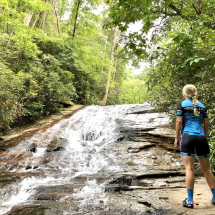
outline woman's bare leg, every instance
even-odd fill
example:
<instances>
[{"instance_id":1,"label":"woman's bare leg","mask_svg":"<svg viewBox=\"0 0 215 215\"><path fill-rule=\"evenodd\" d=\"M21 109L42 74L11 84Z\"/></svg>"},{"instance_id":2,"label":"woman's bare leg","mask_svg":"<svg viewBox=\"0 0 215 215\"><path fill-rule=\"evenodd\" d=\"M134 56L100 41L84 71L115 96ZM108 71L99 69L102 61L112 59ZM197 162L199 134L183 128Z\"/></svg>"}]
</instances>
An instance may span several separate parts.
<instances>
[{"instance_id":1,"label":"woman's bare leg","mask_svg":"<svg viewBox=\"0 0 215 215\"><path fill-rule=\"evenodd\" d=\"M205 177L208 184L210 188L210 189L214 189L215 187L215 179L213 174L210 168L209 162L209 158L202 158L204 159L199 159L199 161L200 165Z\"/></svg>"},{"instance_id":2,"label":"woman's bare leg","mask_svg":"<svg viewBox=\"0 0 215 215\"><path fill-rule=\"evenodd\" d=\"M187 189L194 189L194 158L190 156L182 156L182 159L185 166L186 172L186 185Z\"/></svg>"}]
</instances>

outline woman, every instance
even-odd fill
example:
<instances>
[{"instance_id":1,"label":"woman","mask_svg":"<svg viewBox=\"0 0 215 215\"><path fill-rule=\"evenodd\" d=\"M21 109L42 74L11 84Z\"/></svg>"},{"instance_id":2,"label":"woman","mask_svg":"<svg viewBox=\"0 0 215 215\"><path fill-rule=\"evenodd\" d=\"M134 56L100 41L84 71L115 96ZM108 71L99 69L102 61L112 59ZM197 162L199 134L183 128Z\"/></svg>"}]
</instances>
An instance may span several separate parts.
<instances>
[{"instance_id":1,"label":"woman","mask_svg":"<svg viewBox=\"0 0 215 215\"><path fill-rule=\"evenodd\" d=\"M210 200L215 206L215 180L212 172L209 165L209 155L210 151L206 136L208 131L208 118L206 109L204 105L196 99L197 93L197 88L193 85L186 85L183 89L183 95L185 99L184 101L179 103L177 108L176 131L176 135L174 144L176 149L179 150L179 134L181 129L181 142L180 147L181 155L186 171L186 186L187 190L188 198L182 200L182 205L189 208L194 208L193 200L194 178L194 149L195 149L202 170L213 195ZM204 127L201 125L204 124Z\"/></svg>"}]
</instances>

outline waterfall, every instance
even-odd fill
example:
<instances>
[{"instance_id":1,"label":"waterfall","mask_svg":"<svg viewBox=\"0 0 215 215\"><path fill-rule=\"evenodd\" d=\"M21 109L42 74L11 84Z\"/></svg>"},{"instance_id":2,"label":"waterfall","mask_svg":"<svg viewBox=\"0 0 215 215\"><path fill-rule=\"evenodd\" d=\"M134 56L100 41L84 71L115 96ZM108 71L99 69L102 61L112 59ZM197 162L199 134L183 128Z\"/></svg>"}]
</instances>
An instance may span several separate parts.
<instances>
[{"instance_id":1,"label":"waterfall","mask_svg":"<svg viewBox=\"0 0 215 215\"><path fill-rule=\"evenodd\" d=\"M118 139L122 136L121 127L129 128L133 127L140 128L150 120L150 116L139 115L134 113L144 113L153 108L147 103L136 105L119 105L102 107L100 106L90 106L86 107L70 117L61 121L48 129L44 132L35 133L30 139L21 141L18 145L8 150L6 154L7 156L16 154L15 158L18 159L17 166L8 172L16 174L20 176L19 180L6 184L0 192L1 197L0 202L0 214L4 214L10 211L12 207L22 204L29 204L35 197L39 186L50 186L75 184L80 177L85 178L84 186L75 189L69 196L75 199L75 202L81 205L88 204L96 204L101 203L105 204L108 200L105 194L105 186L108 182L110 176L117 172L122 171L123 165L119 157L112 152L117 145ZM104 175L107 180L97 181L96 173ZM151 124L163 123L160 121L153 121ZM68 196L61 198L65 200ZM164 120L164 124L167 122Z\"/></svg>"}]
</instances>

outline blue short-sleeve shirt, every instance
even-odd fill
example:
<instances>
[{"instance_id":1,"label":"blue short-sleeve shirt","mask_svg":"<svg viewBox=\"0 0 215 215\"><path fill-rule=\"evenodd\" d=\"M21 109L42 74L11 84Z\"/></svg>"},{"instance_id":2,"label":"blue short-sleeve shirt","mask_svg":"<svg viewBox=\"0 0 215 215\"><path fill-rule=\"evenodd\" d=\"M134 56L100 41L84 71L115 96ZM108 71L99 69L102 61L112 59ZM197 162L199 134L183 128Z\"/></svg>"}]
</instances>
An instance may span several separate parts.
<instances>
[{"instance_id":1,"label":"blue short-sleeve shirt","mask_svg":"<svg viewBox=\"0 0 215 215\"><path fill-rule=\"evenodd\" d=\"M204 130L202 125L203 123L203 118L207 118L208 117L206 108L205 107L202 103L198 101L197 106L197 111L201 112L200 113L199 116L195 116L193 112L194 112L194 107L192 101L192 99L188 99L178 103L177 110L177 116L182 116L183 118L182 133L187 133L190 135L194 135L205 136Z\"/></svg>"}]
</instances>

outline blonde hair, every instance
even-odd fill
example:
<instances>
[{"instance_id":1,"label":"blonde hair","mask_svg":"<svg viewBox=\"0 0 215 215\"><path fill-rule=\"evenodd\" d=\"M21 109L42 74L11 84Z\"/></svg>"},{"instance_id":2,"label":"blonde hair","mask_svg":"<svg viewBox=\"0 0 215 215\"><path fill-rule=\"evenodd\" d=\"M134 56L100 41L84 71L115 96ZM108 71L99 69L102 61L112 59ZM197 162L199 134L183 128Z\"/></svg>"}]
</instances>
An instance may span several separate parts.
<instances>
[{"instance_id":1,"label":"blonde hair","mask_svg":"<svg viewBox=\"0 0 215 215\"><path fill-rule=\"evenodd\" d=\"M197 105L198 101L196 97L197 95L197 90L195 86L190 84L186 85L185 85L183 89L183 95L187 97L188 98L192 98L192 102L194 106L194 114L195 116L199 116L200 112L197 111Z\"/></svg>"}]
</instances>

